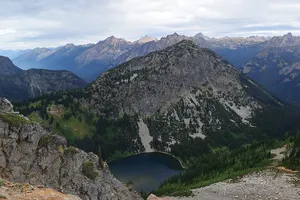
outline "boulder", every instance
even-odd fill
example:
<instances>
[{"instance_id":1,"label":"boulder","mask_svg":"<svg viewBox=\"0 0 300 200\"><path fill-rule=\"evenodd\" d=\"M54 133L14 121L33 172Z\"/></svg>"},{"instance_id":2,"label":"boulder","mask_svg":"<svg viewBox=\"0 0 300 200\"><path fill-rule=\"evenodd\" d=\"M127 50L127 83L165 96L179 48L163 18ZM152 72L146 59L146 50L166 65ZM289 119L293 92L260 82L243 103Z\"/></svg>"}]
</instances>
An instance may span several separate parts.
<instances>
[{"instance_id":1,"label":"boulder","mask_svg":"<svg viewBox=\"0 0 300 200\"><path fill-rule=\"evenodd\" d=\"M0 98L0 113L9 112L13 112L13 106L10 101L5 98Z\"/></svg>"}]
</instances>

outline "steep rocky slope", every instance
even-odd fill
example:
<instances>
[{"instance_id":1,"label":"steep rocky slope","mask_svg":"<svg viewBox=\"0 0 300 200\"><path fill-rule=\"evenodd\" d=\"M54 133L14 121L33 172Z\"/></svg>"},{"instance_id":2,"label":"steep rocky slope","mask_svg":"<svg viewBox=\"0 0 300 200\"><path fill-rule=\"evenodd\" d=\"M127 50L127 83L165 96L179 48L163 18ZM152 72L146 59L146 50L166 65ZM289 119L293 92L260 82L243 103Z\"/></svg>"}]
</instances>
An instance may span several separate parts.
<instances>
[{"instance_id":1,"label":"steep rocky slope","mask_svg":"<svg viewBox=\"0 0 300 200\"><path fill-rule=\"evenodd\" d=\"M19 115L8 113L0 113L0 176L5 179L17 182L28 182L34 185L44 185L58 190L77 195L85 200L129 199L140 199L139 195L129 191L125 186L114 178L110 173L106 165L102 163L98 156L92 153L87 153L74 147L67 147L67 143L64 137L53 134L50 129L42 125L33 122ZM10 106L9 102L2 102L2 106Z\"/></svg>"},{"instance_id":2,"label":"steep rocky slope","mask_svg":"<svg viewBox=\"0 0 300 200\"><path fill-rule=\"evenodd\" d=\"M200 48L191 41L185 40L164 50L151 53L146 56L133 59L103 74L91 85L87 89L91 96L89 100L93 111L108 117L113 117L117 118L125 113L131 115L137 114L139 117L138 124L141 141L135 139L133 143L138 146L142 143L145 148L151 146L151 150L174 151L185 141L194 140L201 143L200 138L212 137L213 133L244 126L251 126L252 118L267 104L273 104L281 107L281 103L260 88L254 83L241 75L234 67L210 50Z\"/></svg>"},{"instance_id":3,"label":"steep rocky slope","mask_svg":"<svg viewBox=\"0 0 300 200\"><path fill-rule=\"evenodd\" d=\"M17 67L6 57L0 57L0 75L1 73L0 82L0 95L8 98L11 100L21 100L30 98L59 91L64 90L76 89L85 87L87 83L81 79L70 72L66 71L54 71L38 69L22 70Z\"/></svg>"},{"instance_id":4,"label":"steep rocky slope","mask_svg":"<svg viewBox=\"0 0 300 200\"><path fill-rule=\"evenodd\" d=\"M274 37L264 45L262 49L258 52L256 56L244 65L243 72L255 80L274 93L283 98L285 98L291 101L300 102L299 88L300 80L299 73L300 67L299 63L300 47L300 37L295 37L290 34L288 34L282 37Z\"/></svg>"},{"instance_id":5,"label":"steep rocky slope","mask_svg":"<svg viewBox=\"0 0 300 200\"><path fill-rule=\"evenodd\" d=\"M227 146L232 148L253 140L282 135L293 126L297 118L290 112L285 104L268 93L237 70L231 65L209 49L200 48L191 41L185 40L163 50L154 52L142 57L135 58L104 73L83 91L61 94L18 105L18 110L26 116L36 112L41 113L43 119L59 132L66 135L73 144L90 151L98 152L100 146L105 159L112 159L137 152L164 151L185 159L205 153L210 150L210 146ZM77 129L63 129L60 127L67 127L76 122Z\"/></svg>"}]
</instances>

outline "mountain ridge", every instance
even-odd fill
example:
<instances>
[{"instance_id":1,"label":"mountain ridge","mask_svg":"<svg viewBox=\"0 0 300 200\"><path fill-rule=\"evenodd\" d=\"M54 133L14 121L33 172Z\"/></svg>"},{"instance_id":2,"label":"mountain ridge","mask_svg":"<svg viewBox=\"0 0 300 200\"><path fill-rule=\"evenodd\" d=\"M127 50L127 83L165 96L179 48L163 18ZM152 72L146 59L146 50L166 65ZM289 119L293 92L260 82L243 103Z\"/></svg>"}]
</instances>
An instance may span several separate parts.
<instances>
[{"instance_id":1,"label":"mountain ridge","mask_svg":"<svg viewBox=\"0 0 300 200\"><path fill-rule=\"evenodd\" d=\"M45 50L40 55L36 55L36 49L31 53L30 51L20 56L13 60L17 65L26 67L30 66L34 68L59 69L67 69L80 76L86 80L91 81L95 79L99 74L104 72L108 69L116 66L137 56L143 56L151 52L163 49L179 42L184 39L188 39L192 40L201 47L206 47L214 50L226 58L231 62L235 61L234 56L237 50L235 49L243 47L247 49L250 48L246 54L252 54L249 56L244 55L243 52L237 52L244 57L241 61L233 64L240 68L241 66L241 62L250 57L257 48L251 48L254 45L265 42L267 38L256 37L240 38L232 38L228 37L220 38L209 38L200 33L192 37L181 35L175 33L157 40L150 37L144 42L140 43L136 41L134 42L127 41L121 38L116 38L113 36L109 37L104 40L100 41L96 44L85 46L73 46L74 49L86 48L81 51L79 51L72 56L61 57L59 61L53 57L58 48ZM63 51L61 54L64 55Z\"/></svg>"},{"instance_id":2,"label":"mountain ridge","mask_svg":"<svg viewBox=\"0 0 300 200\"><path fill-rule=\"evenodd\" d=\"M0 81L0 95L10 99L11 100L22 100L30 98L63 90L75 89L84 88L87 84L87 83L75 75L70 72L65 70L61 71L54 71L42 69L38 69L22 70L13 64L9 58L5 57L0 57L0 72L1 76Z\"/></svg>"},{"instance_id":3,"label":"mountain ridge","mask_svg":"<svg viewBox=\"0 0 300 200\"><path fill-rule=\"evenodd\" d=\"M76 120L76 124L85 127L84 132L70 129L63 131L69 138L72 143L88 151L98 152L98 145L101 144L101 151L104 157L109 160L123 153L127 155L142 152L160 151L170 153L182 159L186 159L206 153L210 150L210 146L220 147L224 145L230 148L250 141L255 138L278 137L290 128L297 119L292 112L285 103L275 98L253 81L245 76L216 53L206 48L200 48L191 41L184 40L172 46L131 60L102 74L84 90L72 93L65 93L37 99L18 106L18 111L28 116L33 112L42 112L44 119L60 132L62 131L61 126L68 119ZM49 118L59 110L60 116L53 115L53 121L47 121L46 113ZM35 101L40 101L45 103L31 109L31 105L36 105ZM282 118L279 124L276 118L274 116ZM273 124L271 128L265 124Z\"/></svg>"}]
</instances>

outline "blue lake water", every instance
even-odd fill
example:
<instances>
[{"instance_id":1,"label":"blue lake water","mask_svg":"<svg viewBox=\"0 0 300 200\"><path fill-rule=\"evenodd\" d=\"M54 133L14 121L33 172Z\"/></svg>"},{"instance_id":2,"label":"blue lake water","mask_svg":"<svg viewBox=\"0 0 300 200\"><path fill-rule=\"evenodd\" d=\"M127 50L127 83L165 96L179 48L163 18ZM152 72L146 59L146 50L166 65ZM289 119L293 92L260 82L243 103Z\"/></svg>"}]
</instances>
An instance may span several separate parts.
<instances>
[{"instance_id":1,"label":"blue lake water","mask_svg":"<svg viewBox=\"0 0 300 200\"><path fill-rule=\"evenodd\" d=\"M132 181L133 183L133 188L137 191L150 192L158 188L160 184L172 176L177 175L183 172L180 162L175 158L169 155L161 153L146 153L132 156L109 163L110 169L113 175L119 180L125 183Z\"/></svg>"}]
</instances>

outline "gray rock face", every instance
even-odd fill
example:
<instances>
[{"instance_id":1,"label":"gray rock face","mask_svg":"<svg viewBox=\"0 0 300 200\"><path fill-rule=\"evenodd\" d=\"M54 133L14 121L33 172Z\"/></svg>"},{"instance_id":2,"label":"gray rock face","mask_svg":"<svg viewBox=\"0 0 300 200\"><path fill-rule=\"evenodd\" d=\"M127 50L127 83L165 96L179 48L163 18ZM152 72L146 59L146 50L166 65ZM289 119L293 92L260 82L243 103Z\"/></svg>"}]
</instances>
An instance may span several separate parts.
<instances>
[{"instance_id":1,"label":"gray rock face","mask_svg":"<svg viewBox=\"0 0 300 200\"><path fill-rule=\"evenodd\" d=\"M12 112L13 110L13 106L8 100L4 98L0 98L0 113L8 112Z\"/></svg>"},{"instance_id":2,"label":"gray rock face","mask_svg":"<svg viewBox=\"0 0 300 200\"><path fill-rule=\"evenodd\" d=\"M96 111L100 114L104 114L108 117L112 117L117 118L125 113L131 115L138 114L140 118L145 119L145 125L142 121L137 122L140 128L139 133L146 151L150 151L149 145L154 149L166 152L170 152L172 147L183 142L186 137L194 139L203 139L214 131L223 130L229 125L236 126L245 125L250 125L251 121L256 114L258 110L264 106L263 102L255 98L253 94L248 94L248 88L253 89L254 93L259 93L260 89L256 84L246 78L230 64L226 62L220 57L210 50L205 48L200 48L191 41L184 40L164 50L151 53L143 57L135 58L103 74L92 84L87 89L90 95L91 110ZM273 99L268 93L264 93L267 99ZM132 145L139 145L138 141Z\"/></svg>"},{"instance_id":3,"label":"gray rock face","mask_svg":"<svg viewBox=\"0 0 300 200\"><path fill-rule=\"evenodd\" d=\"M198 90L202 92L207 92L220 99L222 98L227 100L236 98L240 106L249 106L254 108L256 103L252 99L247 96L239 79L240 73L229 64L225 62L213 52L207 49L201 49L191 41L185 40L164 50L151 53L144 57L137 58L123 64L117 68L106 73L99 77L90 88L93 98L96 107L100 108L110 102L116 107L119 112L123 110L128 113L139 113L144 116L149 116L160 110L162 114L170 106L178 102L180 99L190 95Z\"/></svg>"},{"instance_id":4,"label":"gray rock face","mask_svg":"<svg viewBox=\"0 0 300 200\"><path fill-rule=\"evenodd\" d=\"M28 182L34 185L44 185L59 190L79 196L85 200L140 200L141 198L138 194L131 192L120 182L114 178L107 168L101 169L99 163L99 159L95 154L82 151L73 147L67 147L66 139L60 136L52 134L50 130L38 124L21 124L13 126L5 122L0 119L0 176L5 179L17 182ZM88 178L83 168L87 165L90 167L88 172L93 172L95 176Z\"/></svg>"}]
</instances>

